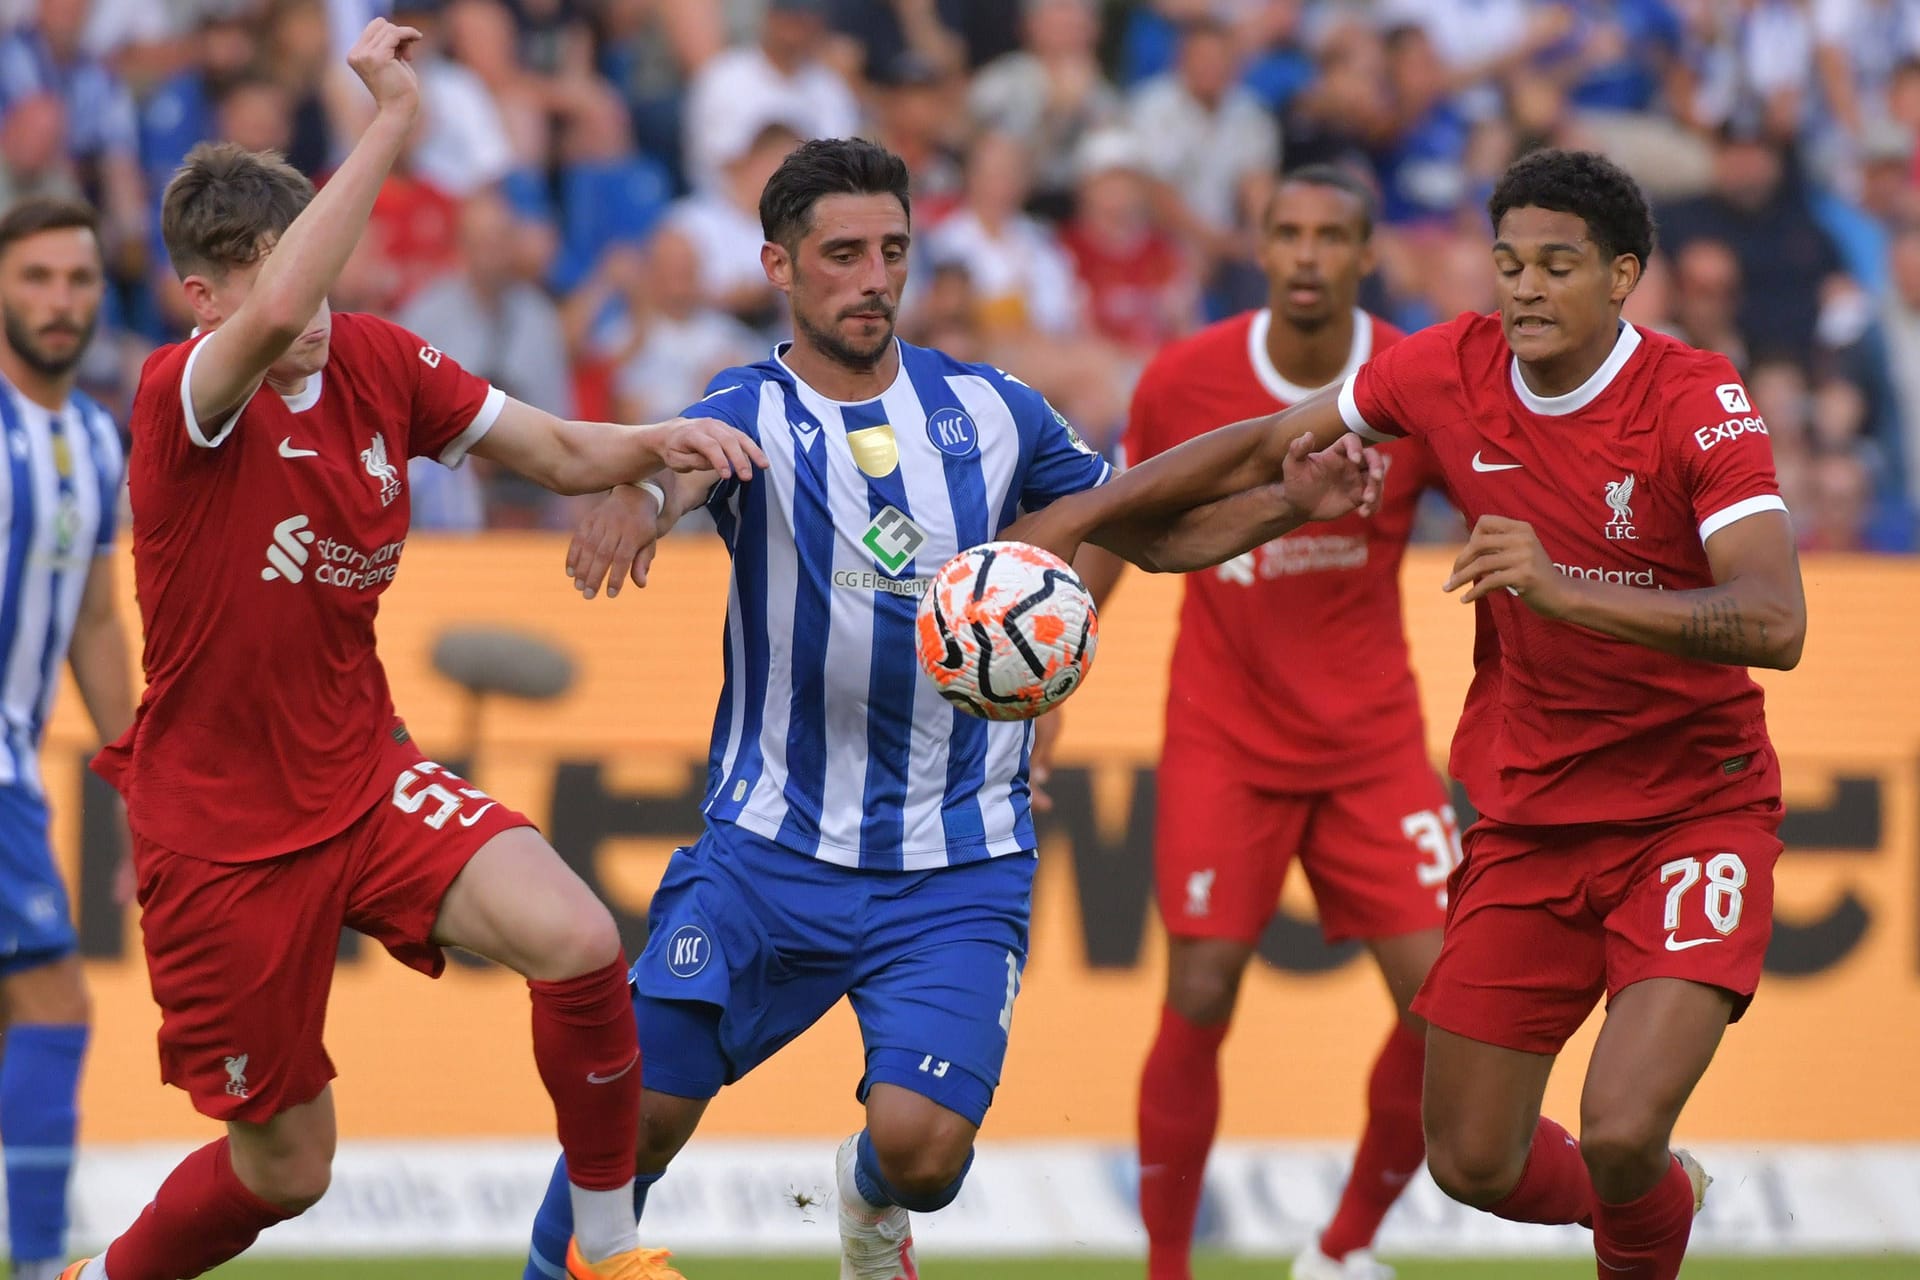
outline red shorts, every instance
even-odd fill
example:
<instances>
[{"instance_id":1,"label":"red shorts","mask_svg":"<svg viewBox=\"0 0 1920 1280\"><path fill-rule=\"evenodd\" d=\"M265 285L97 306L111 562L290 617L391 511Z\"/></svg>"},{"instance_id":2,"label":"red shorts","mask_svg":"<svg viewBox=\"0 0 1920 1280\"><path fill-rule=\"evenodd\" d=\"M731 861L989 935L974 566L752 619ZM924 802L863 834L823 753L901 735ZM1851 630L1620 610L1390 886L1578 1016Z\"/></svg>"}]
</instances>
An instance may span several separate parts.
<instances>
[{"instance_id":1,"label":"red shorts","mask_svg":"<svg viewBox=\"0 0 1920 1280\"><path fill-rule=\"evenodd\" d=\"M494 835L530 822L422 756L410 740L390 747L393 795L327 841L280 857L241 863L215 863L178 853L134 837L144 941L153 993L163 1015L158 1038L162 1079L187 1091L198 1111L216 1120L260 1122L317 1096L336 1073L321 1038L341 928L350 927L379 941L400 961L436 978L446 965L443 951L430 940L442 898L470 858Z\"/></svg>"},{"instance_id":2,"label":"red shorts","mask_svg":"<svg viewBox=\"0 0 1920 1280\"><path fill-rule=\"evenodd\" d=\"M1159 766L1156 832L1156 885L1161 917L1170 935L1191 938L1225 938L1255 945L1275 912L1289 865L1297 853L1312 887L1324 935L1330 941L1390 937L1443 926L1448 876L1459 859L1459 836L1446 792L1423 751L1414 747L1376 778L1322 793L1295 793L1264 788L1216 752L1175 744L1167 749Z\"/></svg>"},{"instance_id":3,"label":"red shorts","mask_svg":"<svg viewBox=\"0 0 1920 1280\"><path fill-rule=\"evenodd\" d=\"M1465 835L1465 860L1455 874L1443 949L1413 1005L1414 1012L1451 1033L1524 1052L1556 1055L1600 1000L1648 978L1673 977L1722 988L1735 995L1734 1020L1744 1013L1758 985L1771 932L1774 866L1783 846L1776 833L1783 812L1776 801L1731 812L1646 826L1515 827L1482 820Z\"/></svg>"}]
</instances>

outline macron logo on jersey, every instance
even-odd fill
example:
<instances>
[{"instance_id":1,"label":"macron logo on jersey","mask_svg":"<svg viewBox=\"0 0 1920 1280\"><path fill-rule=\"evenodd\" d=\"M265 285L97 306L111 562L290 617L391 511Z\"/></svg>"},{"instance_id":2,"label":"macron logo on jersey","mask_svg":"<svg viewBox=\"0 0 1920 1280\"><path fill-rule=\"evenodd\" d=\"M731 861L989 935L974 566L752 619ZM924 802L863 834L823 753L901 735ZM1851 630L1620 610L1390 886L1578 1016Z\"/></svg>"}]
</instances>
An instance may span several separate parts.
<instances>
[{"instance_id":1,"label":"macron logo on jersey","mask_svg":"<svg viewBox=\"0 0 1920 1280\"><path fill-rule=\"evenodd\" d=\"M272 543L266 553L268 564L261 572L262 580L269 581L283 579L292 583L300 583L305 575L304 567L309 558L309 549L316 540L316 534L308 528L309 520L305 514L288 517L275 526Z\"/></svg>"}]
</instances>

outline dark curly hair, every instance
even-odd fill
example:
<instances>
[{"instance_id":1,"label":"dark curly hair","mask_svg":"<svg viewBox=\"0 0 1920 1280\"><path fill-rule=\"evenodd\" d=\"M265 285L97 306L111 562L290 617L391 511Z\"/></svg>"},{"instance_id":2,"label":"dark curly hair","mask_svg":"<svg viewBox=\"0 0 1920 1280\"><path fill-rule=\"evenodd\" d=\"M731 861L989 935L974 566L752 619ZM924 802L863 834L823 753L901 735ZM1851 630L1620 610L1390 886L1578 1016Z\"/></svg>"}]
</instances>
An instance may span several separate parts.
<instances>
[{"instance_id":1,"label":"dark curly hair","mask_svg":"<svg viewBox=\"0 0 1920 1280\"><path fill-rule=\"evenodd\" d=\"M1655 221L1644 194L1631 175L1597 152L1542 149L1517 159L1505 172L1488 200L1488 212L1496 234L1502 218L1513 208L1532 207L1573 214L1585 220L1589 234L1607 260L1627 253L1636 256L1644 267L1654 249Z\"/></svg>"}]
</instances>

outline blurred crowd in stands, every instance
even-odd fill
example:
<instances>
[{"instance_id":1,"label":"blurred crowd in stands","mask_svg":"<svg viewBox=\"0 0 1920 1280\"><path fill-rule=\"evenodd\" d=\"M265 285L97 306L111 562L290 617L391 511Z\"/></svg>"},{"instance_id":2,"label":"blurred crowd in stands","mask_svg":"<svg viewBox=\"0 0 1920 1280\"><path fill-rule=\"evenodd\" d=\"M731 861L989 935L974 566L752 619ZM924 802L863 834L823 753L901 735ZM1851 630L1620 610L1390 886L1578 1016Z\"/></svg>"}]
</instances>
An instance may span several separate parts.
<instances>
[{"instance_id":1,"label":"blurred crowd in stands","mask_svg":"<svg viewBox=\"0 0 1920 1280\"><path fill-rule=\"evenodd\" d=\"M1600 147L1626 165L1656 198L1661 244L1627 316L1728 355L1748 378L1806 548L1912 551L1920 468L1920 0L536 0L7 0L0 54L0 199L31 191L84 192L104 210L113 280L109 314L88 369L88 388L123 415L141 359L186 323L157 235L159 196L175 164L201 138L276 148L322 182L371 106L341 58L373 12L422 28L423 124L338 289L336 306L392 315L514 395L563 414L651 421L696 400L717 368L758 358L781 336L782 312L759 267L758 193L766 177L799 138L857 133L884 141L912 166L916 240L902 336L1005 367L1042 389L1097 442L1117 435L1137 371L1162 342L1265 298L1252 256L1258 210L1282 168L1329 160L1372 174L1380 193L1379 266L1363 301L1404 328L1494 307L1484 198L1508 161L1536 145ZM476 466L415 474L416 529L553 526L568 515L542 492Z\"/></svg>"}]
</instances>

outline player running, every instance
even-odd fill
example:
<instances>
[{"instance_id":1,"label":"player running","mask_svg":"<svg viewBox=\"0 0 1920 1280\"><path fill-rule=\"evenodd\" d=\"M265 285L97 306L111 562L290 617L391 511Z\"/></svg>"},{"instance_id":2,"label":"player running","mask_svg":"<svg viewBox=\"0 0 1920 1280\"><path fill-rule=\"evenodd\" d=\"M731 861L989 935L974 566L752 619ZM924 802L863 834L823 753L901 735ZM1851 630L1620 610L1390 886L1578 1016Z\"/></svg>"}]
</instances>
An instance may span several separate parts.
<instances>
[{"instance_id":1,"label":"player running","mask_svg":"<svg viewBox=\"0 0 1920 1280\"><path fill-rule=\"evenodd\" d=\"M972 719L945 702L919 672L912 638L918 597L947 558L993 537L1018 514L1102 484L1110 471L1039 394L1001 371L896 341L893 320L906 279L910 232L907 168L898 157L864 140L807 142L788 157L761 194L764 269L788 300L795 338L762 363L721 372L688 415L713 417L753 436L774 462L750 489L711 475L679 475L663 497L626 490L593 513L569 552L569 573L590 597L609 571L642 586L654 539L688 509L705 504L734 557L725 633L726 679L716 714L702 838L675 853L650 908L648 946L633 970L635 1013L647 1048L636 1212L721 1088L753 1070L847 996L863 1028L865 1128L840 1146L836 1171L844 1280L911 1280L917 1274L908 1213L938 1211L958 1194L999 1078L1026 953L1035 841L1028 800L1028 725ZM1293 458L1275 494L1293 519L1340 516L1378 491L1351 440L1331 455ZM538 1218L526 1276L553 1277L568 1231L564 1162Z\"/></svg>"},{"instance_id":2,"label":"player running","mask_svg":"<svg viewBox=\"0 0 1920 1280\"><path fill-rule=\"evenodd\" d=\"M639 1053L617 935L609 913L522 817L423 756L396 715L372 639L378 597L395 573L408 528L407 458L485 456L559 491L595 491L668 465L714 467L743 480L762 458L749 440L713 421L636 428L563 421L507 398L410 333L371 317L330 314L325 298L418 114L418 87L406 56L419 33L374 20L348 58L379 104L372 124L321 193L276 158L222 145L196 148L164 194L162 232L200 329L193 341L160 349L146 363L132 414L134 545L148 684L134 724L95 764L128 800L149 973L159 1007L161 1073L229 1132L176 1167L139 1218L101 1257L68 1269L86 1280L175 1280L196 1275L246 1250L261 1230L314 1204L327 1185L336 1129L322 1029L339 932L350 924L429 976L442 971L446 944L487 955L530 979L535 1057L570 1158L577 1231L573 1275L628 1280L647 1271L630 1212Z\"/></svg>"},{"instance_id":3,"label":"player running","mask_svg":"<svg viewBox=\"0 0 1920 1280\"><path fill-rule=\"evenodd\" d=\"M1380 354L1340 387L1283 414L1220 429L1138 468L1102 491L1041 513L1019 531L1060 552L1089 536L1151 562L1157 542L1209 528L1228 552L1264 542L1261 490L1197 504L1270 482L1287 451L1355 432L1372 440L1424 437L1474 529L1445 586L1477 606L1476 668L1451 760L1480 814L1453 879L1445 945L1413 1008L1430 1023L1424 1105L1430 1170L1449 1195L1515 1221L1591 1224L1601 1276L1668 1280L1677 1275L1706 1179L1695 1162L1670 1150L1671 1131L1727 1027L1752 1001L1769 937L1782 788L1758 687L1742 667L1792 668L1800 657L1806 614L1790 522L1777 488L1765 427L1728 360L1621 322L1620 311L1653 247L1653 224L1643 194L1624 172L1593 153L1540 151L1513 164L1489 200L1502 310L1419 332ZM1579 1142L1538 1111L1557 1053L1603 995L1609 1008L1585 1078Z\"/></svg>"},{"instance_id":4,"label":"player running","mask_svg":"<svg viewBox=\"0 0 1920 1280\"><path fill-rule=\"evenodd\" d=\"M1140 1208L1148 1232L1150 1280L1190 1280L1191 1240L1221 1099L1218 1057L1246 970L1296 853L1309 877L1328 941L1365 940L1400 1014L1375 1060L1368 1086L1368 1119L1334 1220L1293 1263L1294 1280L1379 1280L1392 1274L1369 1251L1379 1225L1425 1157L1420 1112L1425 1026L1407 1009L1440 948L1446 884L1459 844L1452 807L1431 765L1400 612L1399 569L1422 493L1438 479L1425 443L1405 438L1383 448L1391 464L1379 512L1300 530L1188 578L1171 670L1155 832L1156 901L1170 940L1166 1001L1142 1077L1139 1107ZM1355 306L1361 280L1371 269L1372 193L1338 167L1311 166L1288 175L1269 202L1262 251L1270 304L1165 347L1148 366L1134 395L1124 448L1129 462L1144 462L1213 425L1276 412L1344 379L1402 335ZM1109 595L1126 562L1092 547L1076 563L1098 601ZM1038 721L1037 781L1062 721L1058 714Z\"/></svg>"},{"instance_id":5,"label":"player running","mask_svg":"<svg viewBox=\"0 0 1920 1280\"><path fill-rule=\"evenodd\" d=\"M37 760L64 657L102 741L116 738L132 719L133 697L126 639L117 604L113 551L123 464L118 431L105 411L75 390L76 369L91 339L104 295L104 274L95 215L84 203L49 197L28 197L0 215L0 422L8 448L0 480L0 521L4 521L4 571L0 585L0 864L0 1136L4 1136L9 1257L14 1280L52 1280L63 1266L77 1119L76 1095L91 1013L67 897L48 842L48 811Z\"/></svg>"}]
</instances>

